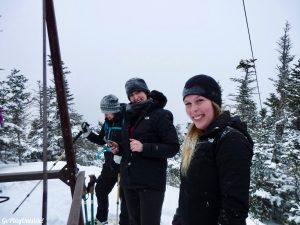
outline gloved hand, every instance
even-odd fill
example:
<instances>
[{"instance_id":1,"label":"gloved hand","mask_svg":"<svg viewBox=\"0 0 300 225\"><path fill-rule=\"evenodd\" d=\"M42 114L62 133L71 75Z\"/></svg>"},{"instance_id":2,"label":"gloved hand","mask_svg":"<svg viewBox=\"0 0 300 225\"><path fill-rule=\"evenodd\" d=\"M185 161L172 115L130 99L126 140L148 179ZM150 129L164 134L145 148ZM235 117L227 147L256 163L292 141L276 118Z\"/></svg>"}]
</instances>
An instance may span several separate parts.
<instances>
[{"instance_id":1,"label":"gloved hand","mask_svg":"<svg viewBox=\"0 0 300 225\"><path fill-rule=\"evenodd\" d=\"M90 193L94 193L94 188L96 181L97 180L95 175L88 175L90 176L90 180L87 187L87 192Z\"/></svg>"},{"instance_id":2,"label":"gloved hand","mask_svg":"<svg viewBox=\"0 0 300 225\"><path fill-rule=\"evenodd\" d=\"M86 138L87 137L88 137L91 132L91 128L90 130L89 125L87 122L83 122L81 125L81 132L83 133L82 136Z\"/></svg>"}]
</instances>

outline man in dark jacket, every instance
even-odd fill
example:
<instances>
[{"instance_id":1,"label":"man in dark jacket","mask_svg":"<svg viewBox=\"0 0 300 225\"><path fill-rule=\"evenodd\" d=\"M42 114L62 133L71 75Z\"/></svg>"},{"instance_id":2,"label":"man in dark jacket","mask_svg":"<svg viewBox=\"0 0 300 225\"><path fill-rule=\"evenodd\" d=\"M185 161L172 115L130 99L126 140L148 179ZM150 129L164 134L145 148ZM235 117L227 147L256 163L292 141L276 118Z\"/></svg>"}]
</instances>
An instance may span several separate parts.
<instances>
[{"instance_id":1,"label":"man in dark jacket","mask_svg":"<svg viewBox=\"0 0 300 225\"><path fill-rule=\"evenodd\" d=\"M167 101L166 97L161 93L157 91L150 92L144 80L140 78L132 78L126 82L125 86L127 95L130 101L126 108L125 114L126 116L122 132L122 144L119 146L113 146L113 150L119 150L122 152L121 171L121 185L123 188L130 218L132 225L160 225L160 220L166 184L166 180L167 158L175 156L179 149L179 143L177 134L173 122L173 116L170 111L163 109Z\"/></svg>"},{"instance_id":2,"label":"man in dark jacket","mask_svg":"<svg viewBox=\"0 0 300 225\"><path fill-rule=\"evenodd\" d=\"M121 133L123 120L123 116L120 110L120 105L116 96L112 95L108 95L103 97L101 101L100 106L101 111L105 114L105 121L103 125L99 134L94 134L89 128L89 126L85 121L82 125L83 137L86 137L88 140L101 146L106 145L105 147L109 150L109 144L111 140L118 143L121 142ZM107 221L108 217L109 200L108 196L111 191L116 183L118 179L118 175L120 171L120 156L114 154L110 151L104 151L105 162L102 169L101 174L97 180L97 183L95 189L98 205L96 217L95 225L105 225L109 223ZM124 191L120 190L121 204L120 225L128 225L129 222L126 204L123 196L123 192Z\"/></svg>"}]
</instances>

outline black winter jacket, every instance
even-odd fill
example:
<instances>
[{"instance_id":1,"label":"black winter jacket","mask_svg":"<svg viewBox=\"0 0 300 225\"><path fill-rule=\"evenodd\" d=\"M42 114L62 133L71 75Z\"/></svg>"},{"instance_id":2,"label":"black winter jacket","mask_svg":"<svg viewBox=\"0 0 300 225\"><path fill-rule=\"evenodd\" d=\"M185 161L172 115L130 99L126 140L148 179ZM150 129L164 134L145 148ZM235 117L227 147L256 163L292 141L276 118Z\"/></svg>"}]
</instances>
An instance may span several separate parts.
<instances>
[{"instance_id":1,"label":"black winter jacket","mask_svg":"<svg viewBox=\"0 0 300 225\"><path fill-rule=\"evenodd\" d=\"M186 176L181 176L181 180L178 215L181 218L178 224L185 225L246 225L246 219L248 214L249 206L250 169L253 152L253 142L247 131L246 125L240 121L238 117L231 118L229 112L223 112L216 120L198 140L196 145L196 149Z\"/></svg>"},{"instance_id":2,"label":"black winter jacket","mask_svg":"<svg viewBox=\"0 0 300 225\"><path fill-rule=\"evenodd\" d=\"M110 140L118 143L121 142L121 131L123 123L123 117L122 113L117 113L115 118L111 120L105 119L105 121L101 129L99 134L94 134L96 133L91 132L87 139L92 142L99 145L105 145L109 139ZM120 166L114 162L113 157L113 153L111 152L107 152L107 150L104 154L105 161L103 165L103 169L108 171L118 172Z\"/></svg>"},{"instance_id":3,"label":"black winter jacket","mask_svg":"<svg viewBox=\"0 0 300 225\"><path fill-rule=\"evenodd\" d=\"M121 185L126 188L147 188L165 191L166 181L167 158L175 156L179 150L179 143L177 133L173 123L173 116L171 112L163 109L167 101L166 97L161 93L157 91L151 91L149 98L145 103L128 104L126 110L126 117L122 132L122 142L121 149L122 153L121 168ZM130 149L129 137L140 141L143 145L143 152L132 152Z\"/></svg>"}]
</instances>

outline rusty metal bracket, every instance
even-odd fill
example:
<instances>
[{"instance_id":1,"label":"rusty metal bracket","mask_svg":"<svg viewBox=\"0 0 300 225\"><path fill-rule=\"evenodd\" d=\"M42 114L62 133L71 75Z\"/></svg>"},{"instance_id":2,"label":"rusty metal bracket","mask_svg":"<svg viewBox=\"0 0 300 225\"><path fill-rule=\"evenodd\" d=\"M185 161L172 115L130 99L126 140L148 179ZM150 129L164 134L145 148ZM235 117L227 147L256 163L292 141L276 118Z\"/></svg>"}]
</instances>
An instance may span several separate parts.
<instances>
[{"instance_id":1,"label":"rusty metal bracket","mask_svg":"<svg viewBox=\"0 0 300 225\"><path fill-rule=\"evenodd\" d=\"M72 171L71 173L67 170L69 170L68 165L67 167L67 163L59 172L59 179L69 186L71 186L69 187L75 186L75 182L72 178L74 175Z\"/></svg>"}]
</instances>

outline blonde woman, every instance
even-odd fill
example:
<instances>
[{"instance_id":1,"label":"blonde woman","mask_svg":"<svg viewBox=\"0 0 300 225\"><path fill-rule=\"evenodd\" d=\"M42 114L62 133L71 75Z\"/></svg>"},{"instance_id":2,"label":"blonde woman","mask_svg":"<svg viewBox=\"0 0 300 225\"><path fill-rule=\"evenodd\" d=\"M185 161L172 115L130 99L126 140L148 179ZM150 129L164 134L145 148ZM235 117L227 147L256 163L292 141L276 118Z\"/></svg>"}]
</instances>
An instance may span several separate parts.
<instances>
[{"instance_id":1,"label":"blonde woman","mask_svg":"<svg viewBox=\"0 0 300 225\"><path fill-rule=\"evenodd\" d=\"M206 75L196 75L188 80L185 85L183 92L183 99L186 111L192 122L187 134L183 147L181 170L181 182L179 198L179 205L172 223L174 225L246 225L246 220L249 208L249 203L250 169L253 152L253 142L247 131L246 124L240 121L239 117L232 117L228 111L221 111L222 102L220 85L211 77Z\"/></svg>"}]
</instances>

